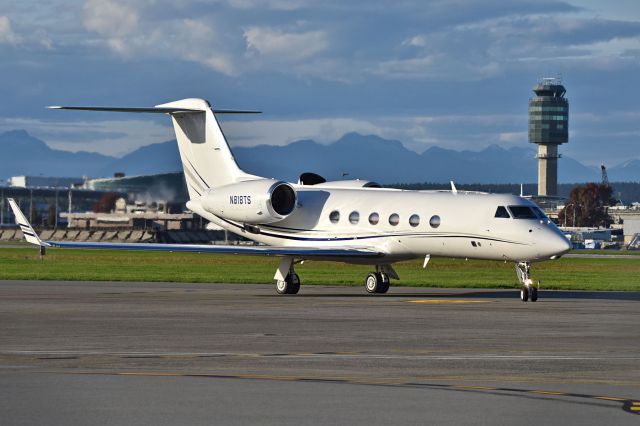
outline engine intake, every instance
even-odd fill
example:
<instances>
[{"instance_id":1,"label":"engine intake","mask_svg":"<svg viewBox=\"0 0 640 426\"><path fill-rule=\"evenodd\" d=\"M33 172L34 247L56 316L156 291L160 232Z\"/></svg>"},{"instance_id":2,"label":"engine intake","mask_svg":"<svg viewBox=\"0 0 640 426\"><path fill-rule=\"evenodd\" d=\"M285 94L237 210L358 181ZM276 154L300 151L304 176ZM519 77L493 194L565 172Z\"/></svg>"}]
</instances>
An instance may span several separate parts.
<instances>
[{"instance_id":1,"label":"engine intake","mask_svg":"<svg viewBox=\"0 0 640 426\"><path fill-rule=\"evenodd\" d=\"M296 206L297 198L295 191L291 186L285 183L279 183L272 189L270 199L271 205L277 214L284 216L287 216L292 213Z\"/></svg>"}]
</instances>

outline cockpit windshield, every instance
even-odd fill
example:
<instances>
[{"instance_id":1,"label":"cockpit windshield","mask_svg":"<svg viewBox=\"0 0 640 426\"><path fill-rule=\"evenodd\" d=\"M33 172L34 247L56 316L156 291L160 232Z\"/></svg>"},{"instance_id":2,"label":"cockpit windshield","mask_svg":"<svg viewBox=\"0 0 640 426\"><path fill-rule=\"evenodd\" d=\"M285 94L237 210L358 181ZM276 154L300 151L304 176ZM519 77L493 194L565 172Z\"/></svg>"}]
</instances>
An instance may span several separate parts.
<instances>
[{"instance_id":1,"label":"cockpit windshield","mask_svg":"<svg viewBox=\"0 0 640 426\"><path fill-rule=\"evenodd\" d=\"M511 217L510 216L507 210L504 206L499 206L496 211L495 215L493 216L496 218L505 218L509 219Z\"/></svg>"},{"instance_id":2,"label":"cockpit windshield","mask_svg":"<svg viewBox=\"0 0 640 426\"><path fill-rule=\"evenodd\" d=\"M532 208L538 217L538 218L546 220L548 220L548 218L545 214L540 208L536 207L532 207Z\"/></svg>"},{"instance_id":3,"label":"cockpit windshield","mask_svg":"<svg viewBox=\"0 0 640 426\"><path fill-rule=\"evenodd\" d=\"M509 211L510 211L513 218L518 219L538 219L538 213L534 211L534 209L528 206L508 206Z\"/></svg>"}]
</instances>

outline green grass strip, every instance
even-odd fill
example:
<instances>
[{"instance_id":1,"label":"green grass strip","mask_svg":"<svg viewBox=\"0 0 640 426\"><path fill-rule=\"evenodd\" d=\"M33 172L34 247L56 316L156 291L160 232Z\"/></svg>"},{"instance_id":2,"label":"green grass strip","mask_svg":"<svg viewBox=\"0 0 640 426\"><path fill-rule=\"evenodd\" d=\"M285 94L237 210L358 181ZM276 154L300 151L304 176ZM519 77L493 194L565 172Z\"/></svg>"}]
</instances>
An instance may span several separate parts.
<instances>
[{"instance_id":1,"label":"green grass strip","mask_svg":"<svg viewBox=\"0 0 640 426\"><path fill-rule=\"evenodd\" d=\"M193 282L216 283L271 283L278 261L272 257L264 257L189 253L143 252L96 250L49 249L44 260L39 260L37 248L0 248L0 280L62 280L117 281ZM620 259L584 258L567 258L534 264L532 270L534 280L540 280L544 289L640 291L640 256ZM425 271L420 260L401 262L394 265L401 279L398 283L407 286L442 287L517 288L518 284L512 263L441 258L433 258ZM361 285L367 272L371 270L371 266L351 265L341 263L308 261L295 267L304 284Z\"/></svg>"}]
</instances>

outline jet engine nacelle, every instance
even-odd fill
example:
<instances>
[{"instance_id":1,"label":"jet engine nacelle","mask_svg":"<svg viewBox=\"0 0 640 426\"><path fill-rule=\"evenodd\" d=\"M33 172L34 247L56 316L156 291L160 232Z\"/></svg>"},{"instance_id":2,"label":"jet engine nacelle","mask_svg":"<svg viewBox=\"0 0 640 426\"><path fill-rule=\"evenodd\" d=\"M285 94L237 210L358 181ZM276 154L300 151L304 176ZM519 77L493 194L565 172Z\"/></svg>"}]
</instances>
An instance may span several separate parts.
<instances>
[{"instance_id":1,"label":"jet engine nacelle","mask_svg":"<svg viewBox=\"0 0 640 426\"><path fill-rule=\"evenodd\" d=\"M295 210L297 203L297 194L290 184L272 179L260 179L231 184L213 189L201 198L204 210L226 219L251 224L271 223L283 220Z\"/></svg>"}]
</instances>

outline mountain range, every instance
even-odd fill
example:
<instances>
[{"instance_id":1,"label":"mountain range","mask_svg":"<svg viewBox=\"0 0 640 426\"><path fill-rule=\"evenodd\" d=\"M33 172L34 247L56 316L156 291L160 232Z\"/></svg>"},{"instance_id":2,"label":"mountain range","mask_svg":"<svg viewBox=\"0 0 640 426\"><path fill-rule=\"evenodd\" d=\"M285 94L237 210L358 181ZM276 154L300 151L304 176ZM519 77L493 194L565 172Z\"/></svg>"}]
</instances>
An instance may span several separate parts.
<instances>
[{"instance_id":1,"label":"mountain range","mask_svg":"<svg viewBox=\"0 0 640 426\"><path fill-rule=\"evenodd\" d=\"M296 182L302 172L318 173L328 179L358 178L377 181L384 184L410 182L447 182L451 180L461 183L524 183L537 181L537 167L534 148L528 146L507 148L492 145L478 151L457 151L434 146L419 154L406 148L400 141L383 139L377 136L350 133L330 144L320 144L312 140L302 140L283 146L265 145L233 148L233 152L240 166L249 173ZM5 179L15 175L74 176L107 177L119 172L136 175L181 171L179 155L175 140L144 146L120 158L89 152L72 152L52 149L45 142L30 135L23 129L0 134L0 178ZM559 163L559 183L600 181L600 168L587 166L571 158L563 157ZM640 181L640 159L634 159L608 169L609 179L613 181Z\"/></svg>"}]
</instances>

